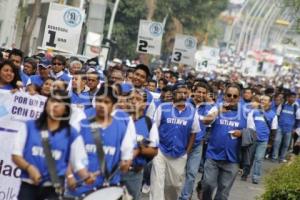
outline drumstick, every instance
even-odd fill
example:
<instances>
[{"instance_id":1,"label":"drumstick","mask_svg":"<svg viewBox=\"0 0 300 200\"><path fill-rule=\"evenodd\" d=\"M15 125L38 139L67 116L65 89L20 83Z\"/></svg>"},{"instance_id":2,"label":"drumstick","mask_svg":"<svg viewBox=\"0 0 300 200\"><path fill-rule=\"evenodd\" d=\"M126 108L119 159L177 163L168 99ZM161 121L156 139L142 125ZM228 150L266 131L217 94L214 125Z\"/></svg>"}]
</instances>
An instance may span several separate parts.
<instances>
[{"instance_id":1,"label":"drumstick","mask_svg":"<svg viewBox=\"0 0 300 200\"><path fill-rule=\"evenodd\" d=\"M84 182L90 178L90 176L86 177L77 181L76 183L76 187L78 187L82 186ZM101 171L99 170L93 173L92 174L97 177L98 176L101 174Z\"/></svg>"}]
</instances>

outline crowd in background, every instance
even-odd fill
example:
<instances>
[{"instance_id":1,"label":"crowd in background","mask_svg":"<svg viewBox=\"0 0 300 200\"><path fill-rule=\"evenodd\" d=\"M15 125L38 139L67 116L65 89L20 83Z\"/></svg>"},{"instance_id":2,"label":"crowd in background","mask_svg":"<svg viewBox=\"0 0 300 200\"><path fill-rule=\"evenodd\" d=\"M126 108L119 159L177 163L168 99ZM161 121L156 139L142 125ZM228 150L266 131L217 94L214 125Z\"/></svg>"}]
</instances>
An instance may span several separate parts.
<instances>
[{"instance_id":1,"label":"crowd in background","mask_svg":"<svg viewBox=\"0 0 300 200\"><path fill-rule=\"evenodd\" d=\"M41 157L46 157L41 154L34 155L32 149L37 145L45 151L43 143L39 136L39 132L48 131L51 147L64 153L55 159L57 178L67 183L65 194L71 198L89 194L96 188L102 188L107 185L125 185L130 195L137 199L141 199L141 192L150 193L150 199L191 199L197 174L201 172L202 178L197 187L199 198L212 199L216 188L215 199L228 199L230 190L237 175L241 172L241 179L247 181L250 175L253 184L260 184L264 159L270 159L274 162L285 163L289 153L299 154L300 86L297 82L298 74L291 70L282 76L271 79L260 77L244 77L239 73L222 74L215 72L207 73L197 72L190 67L182 66L173 67L160 65L151 67L137 62L133 65L114 58L105 69L100 67L97 58L83 61L75 57L67 58L61 55L38 54L27 58L19 49L2 50L0 68L0 89L9 90L13 92L24 91L32 95L42 95L48 98L44 111L37 120L26 122L26 131L17 138L12 158L16 165L22 169L22 183L18 199L43 199L57 196L49 167ZM94 135L95 131L100 133L102 157ZM71 122L68 116L74 115L76 119ZM78 180L86 182L78 186ZM87 164L82 164L85 159Z\"/></svg>"}]
</instances>

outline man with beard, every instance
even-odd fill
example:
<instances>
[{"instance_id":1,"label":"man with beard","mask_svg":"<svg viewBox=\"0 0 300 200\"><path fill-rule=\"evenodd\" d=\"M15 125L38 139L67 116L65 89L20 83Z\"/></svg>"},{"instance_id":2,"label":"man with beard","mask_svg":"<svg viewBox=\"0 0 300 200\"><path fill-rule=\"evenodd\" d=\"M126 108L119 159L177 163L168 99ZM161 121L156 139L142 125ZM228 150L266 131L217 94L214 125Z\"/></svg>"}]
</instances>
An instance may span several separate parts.
<instances>
[{"instance_id":1,"label":"man with beard","mask_svg":"<svg viewBox=\"0 0 300 200\"><path fill-rule=\"evenodd\" d=\"M193 146L196 135L200 130L198 119L198 115L195 108L187 103L188 93L188 89L186 83L178 83L174 85L174 98L172 103L165 103L159 106L154 117L154 121L157 125L159 130L159 140L160 142L158 154L153 160L153 164L151 174L151 186L150 199L153 200L164 200L162 199L171 200L178 199L183 184L185 167L186 166L187 156L190 152Z\"/></svg>"},{"instance_id":2,"label":"man with beard","mask_svg":"<svg viewBox=\"0 0 300 200\"><path fill-rule=\"evenodd\" d=\"M191 197L193 192L195 180L196 178L202 157L203 142L203 138L206 132L206 127L199 118L199 122L201 130L196 136L192 149L187 159L185 181L184 187L182 189L181 193L180 200L189 200ZM208 114L208 112L212 107L212 103L208 96L209 89L207 84L203 83L204 82L200 82L193 86L192 90L192 94L191 103L195 108L200 118L202 118Z\"/></svg>"}]
</instances>

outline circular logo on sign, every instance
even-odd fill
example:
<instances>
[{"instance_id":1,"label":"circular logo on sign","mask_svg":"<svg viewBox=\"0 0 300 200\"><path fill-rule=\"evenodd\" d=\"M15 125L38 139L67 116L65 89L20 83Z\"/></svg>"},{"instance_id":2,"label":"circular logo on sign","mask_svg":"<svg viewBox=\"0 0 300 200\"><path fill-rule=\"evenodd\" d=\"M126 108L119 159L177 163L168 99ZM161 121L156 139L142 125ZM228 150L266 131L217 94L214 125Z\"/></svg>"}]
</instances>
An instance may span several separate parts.
<instances>
[{"instance_id":1,"label":"circular logo on sign","mask_svg":"<svg viewBox=\"0 0 300 200\"><path fill-rule=\"evenodd\" d=\"M75 27L81 23L82 18L81 14L78 10L74 9L69 9L65 11L64 16L64 22L68 25L72 27Z\"/></svg>"},{"instance_id":2,"label":"circular logo on sign","mask_svg":"<svg viewBox=\"0 0 300 200\"><path fill-rule=\"evenodd\" d=\"M190 37L186 39L185 39L184 43L186 48L189 49L195 48L196 44L196 42L194 38Z\"/></svg>"},{"instance_id":3,"label":"circular logo on sign","mask_svg":"<svg viewBox=\"0 0 300 200\"><path fill-rule=\"evenodd\" d=\"M156 37L160 36L162 34L163 30L162 25L159 23L152 23L150 27L150 31L151 35L152 35Z\"/></svg>"}]
</instances>

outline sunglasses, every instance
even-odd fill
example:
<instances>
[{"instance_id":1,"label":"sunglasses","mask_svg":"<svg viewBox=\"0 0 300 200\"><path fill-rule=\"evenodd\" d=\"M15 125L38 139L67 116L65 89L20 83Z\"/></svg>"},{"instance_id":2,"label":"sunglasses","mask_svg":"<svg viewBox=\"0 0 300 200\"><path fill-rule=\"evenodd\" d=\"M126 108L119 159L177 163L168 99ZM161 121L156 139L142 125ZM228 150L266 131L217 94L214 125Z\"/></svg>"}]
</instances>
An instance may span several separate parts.
<instances>
[{"instance_id":1,"label":"sunglasses","mask_svg":"<svg viewBox=\"0 0 300 200\"><path fill-rule=\"evenodd\" d=\"M228 98L232 98L236 99L240 96L238 95L227 93L226 95Z\"/></svg>"},{"instance_id":2,"label":"sunglasses","mask_svg":"<svg viewBox=\"0 0 300 200\"><path fill-rule=\"evenodd\" d=\"M62 63L53 63L53 65L62 65Z\"/></svg>"}]
</instances>

